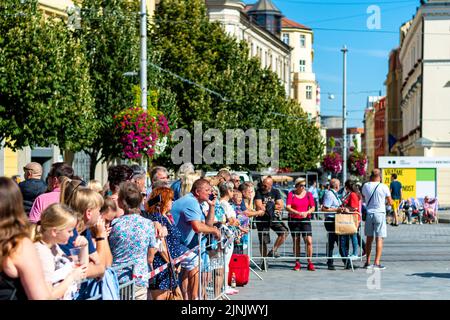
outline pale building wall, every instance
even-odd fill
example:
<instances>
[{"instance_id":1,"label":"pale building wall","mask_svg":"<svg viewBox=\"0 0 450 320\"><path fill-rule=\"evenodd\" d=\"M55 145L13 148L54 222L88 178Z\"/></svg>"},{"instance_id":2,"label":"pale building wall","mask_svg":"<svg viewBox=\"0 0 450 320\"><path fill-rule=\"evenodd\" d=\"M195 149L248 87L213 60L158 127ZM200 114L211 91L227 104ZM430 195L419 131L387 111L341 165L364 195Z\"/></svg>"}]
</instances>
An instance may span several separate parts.
<instances>
[{"instance_id":1,"label":"pale building wall","mask_svg":"<svg viewBox=\"0 0 450 320\"><path fill-rule=\"evenodd\" d=\"M440 206L449 207L450 205L450 168L438 168L437 171L437 196L439 203Z\"/></svg>"},{"instance_id":2,"label":"pale building wall","mask_svg":"<svg viewBox=\"0 0 450 320\"><path fill-rule=\"evenodd\" d=\"M406 136L418 128L414 134L409 136L402 144L406 155L419 155L448 154L446 149L450 147L450 111L447 106L450 99L450 89L449 85L450 77L450 23L450 7L446 5L437 5L440 1L430 1L434 5L426 5L421 7L414 18L402 27L402 41L400 51L400 60L403 67L402 81L406 83L402 91L403 136ZM420 137L432 142L432 148L425 148L414 144Z\"/></svg>"},{"instance_id":3,"label":"pale building wall","mask_svg":"<svg viewBox=\"0 0 450 320\"><path fill-rule=\"evenodd\" d=\"M291 52L291 79L292 83L291 98L293 98L300 103L302 109L313 117L317 117L320 112L319 106L317 106L317 84L315 74L313 71L313 32L309 30L304 30L293 28L283 28L281 37L283 40L285 35L289 35L289 44L293 49ZM311 95L307 97L307 86L311 87ZM304 36L305 42L304 48L301 44L301 36ZM300 65L301 60L305 62L304 67Z\"/></svg>"},{"instance_id":4,"label":"pale building wall","mask_svg":"<svg viewBox=\"0 0 450 320\"><path fill-rule=\"evenodd\" d=\"M285 88L287 97L290 95L290 72L291 54L289 49L282 43L280 39L275 38L272 34L260 27L250 23L242 11L245 5L240 2L216 0L206 0L210 21L217 21L221 23L228 34L234 37L239 41L244 41L248 43L250 56L259 58L262 68L268 68L277 74Z\"/></svg>"}]
</instances>

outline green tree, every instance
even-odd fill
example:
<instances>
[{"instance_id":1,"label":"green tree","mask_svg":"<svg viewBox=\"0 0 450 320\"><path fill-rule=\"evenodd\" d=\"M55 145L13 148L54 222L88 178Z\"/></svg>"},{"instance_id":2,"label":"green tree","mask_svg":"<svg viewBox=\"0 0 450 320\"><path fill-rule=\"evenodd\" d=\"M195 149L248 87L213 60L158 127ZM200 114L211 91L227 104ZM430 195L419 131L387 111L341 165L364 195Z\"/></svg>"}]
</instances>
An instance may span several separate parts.
<instances>
[{"instance_id":1,"label":"green tree","mask_svg":"<svg viewBox=\"0 0 450 320\"><path fill-rule=\"evenodd\" d=\"M323 147L318 130L313 123L284 116L280 117L274 114L293 115L298 118L306 119L306 115L299 106L285 97L285 91L276 74L267 69L261 69L259 60L255 58L249 59L248 45L226 35L220 23L210 23L203 0L162 0L156 14L152 35L153 49L162 67L204 87L196 86L167 74L165 84L176 96L177 104L182 112L179 121L180 126L193 132L193 121L202 121L204 131L209 128L226 129L240 128L245 131L250 128L263 129L280 129L280 162L282 166L298 169L310 169L317 166ZM261 165L251 166L234 165L234 168L258 169ZM217 91L221 96L214 95L203 88ZM203 169L208 169L212 166L203 165Z\"/></svg>"},{"instance_id":2,"label":"green tree","mask_svg":"<svg viewBox=\"0 0 450 320\"><path fill-rule=\"evenodd\" d=\"M35 0L20 3L14 0L2 0L0 5L0 141L15 150L28 146L47 146L53 143L63 149L78 151L91 143L96 133L97 125L94 116L91 89L88 73L88 63L84 57L81 43L73 37L65 22L59 19L44 20Z\"/></svg>"},{"instance_id":3,"label":"green tree","mask_svg":"<svg viewBox=\"0 0 450 320\"><path fill-rule=\"evenodd\" d=\"M140 43L139 26L139 1L107 0L82 0L78 4L82 3L81 16L81 26L77 31L79 38L85 46L85 53L91 64L89 71L93 89L95 116L100 123L100 129L92 145L84 150L91 158L90 169L90 177L94 177L96 164L104 160L109 160L122 157L122 149L119 142L120 138L114 128L114 116L136 104L140 105L140 91L136 89L136 85L139 81L139 77L124 77L125 72L139 71ZM161 86L161 75L149 67L148 72L148 106L149 110L153 108L162 111L168 119L171 129L175 125L178 118L178 110L173 95L169 89Z\"/></svg>"},{"instance_id":4,"label":"green tree","mask_svg":"<svg viewBox=\"0 0 450 320\"><path fill-rule=\"evenodd\" d=\"M124 109L132 106L134 97L132 87L138 82L138 77L125 77L124 73L138 70L139 62L139 25L138 21L139 3L135 1L111 0L84 0L77 3L82 7L80 27L76 31L77 35L84 46L86 56L90 62L89 75L93 87L92 92L94 100L95 117L99 124L99 130L92 144L83 150L90 156L90 177L94 177L96 164L104 160L110 160L120 156L121 152L117 139L114 135L113 117Z\"/></svg>"}]
</instances>

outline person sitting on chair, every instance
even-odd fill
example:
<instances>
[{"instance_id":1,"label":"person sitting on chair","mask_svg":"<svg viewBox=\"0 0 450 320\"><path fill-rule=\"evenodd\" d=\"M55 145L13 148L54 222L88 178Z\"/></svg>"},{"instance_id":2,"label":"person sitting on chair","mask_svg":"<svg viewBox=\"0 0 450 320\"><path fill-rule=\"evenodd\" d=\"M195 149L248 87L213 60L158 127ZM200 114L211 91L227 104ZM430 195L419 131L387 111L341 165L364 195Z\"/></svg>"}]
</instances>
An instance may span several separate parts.
<instances>
[{"instance_id":1,"label":"person sitting on chair","mask_svg":"<svg viewBox=\"0 0 450 320\"><path fill-rule=\"evenodd\" d=\"M407 217L407 224L411 225L413 215L417 215L418 217L419 224L423 224L422 221L422 212L418 207L413 198L410 198L405 201L404 202L402 208L405 213Z\"/></svg>"},{"instance_id":2,"label":"person sitting on chair","mask_svg":"<svg viewBox=\"0 0 450 320\"><path fill-rule=\"evenodd\" d=\"M425 220L426 223L430 223L430 224L434 222L436 218L436 206L437 198L431 199L427 196L424 197L423 207L424 211L423 213Z\"/></svg>"}]
</instances>

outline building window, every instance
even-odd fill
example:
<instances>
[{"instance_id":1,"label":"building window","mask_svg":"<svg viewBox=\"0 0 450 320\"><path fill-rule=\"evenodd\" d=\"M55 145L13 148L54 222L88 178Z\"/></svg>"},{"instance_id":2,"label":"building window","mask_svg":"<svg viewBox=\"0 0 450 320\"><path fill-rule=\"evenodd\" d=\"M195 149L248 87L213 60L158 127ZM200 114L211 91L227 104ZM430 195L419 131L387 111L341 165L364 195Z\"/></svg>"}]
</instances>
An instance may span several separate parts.
<instances>
[{"instance_id":1,"label":"building window","mask_svg":"<svg viewBox=\"0 0 450 320\"><path fill-rule=\"evenodd\" d=\"M306 39L305 35L300 35L300 46L301 48L305 48L306 46Z\"/></svg>"},{"instance_id":2,"label":"building window","mask_svg":"<svg viewBox=\"0 0 450 320\"><path fill-rule=\"evenodd\" d=\"M308 100L312 99L312 86L306 86L306 99L310 99Z\"/></svg>"},{"instance_id":3,"label":"building window","mask_svg":"<svg viewBox=\"0 0 450 320\"><path fill-rule=\"evenodd\" d=\"M304 60L300 60L299 63L299 72L305 72L306 70L306 61Z\"/></svg>"},{"instance_id":4,"label":"building window","mask_svg":"<svg viewBox=\"0 0 450 320\"><path fill-rule=\"evenodd\" d=\"M290 37L289 39L289 34L285 33L284 35L283 33L283 42L288 45L289 45L289 41Z\"/></svg>"}]
</instances>

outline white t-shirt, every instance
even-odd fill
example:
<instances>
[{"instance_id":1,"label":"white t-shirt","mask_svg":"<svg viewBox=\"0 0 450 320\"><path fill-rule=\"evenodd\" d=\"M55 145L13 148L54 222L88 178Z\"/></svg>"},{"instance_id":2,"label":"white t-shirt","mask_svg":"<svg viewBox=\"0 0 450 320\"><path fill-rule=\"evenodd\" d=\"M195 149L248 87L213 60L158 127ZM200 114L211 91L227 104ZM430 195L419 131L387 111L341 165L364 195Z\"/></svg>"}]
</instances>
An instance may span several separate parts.
<instances>
[{"instance_id":1,"label":"white t-shirt","mask_svg":"<svg viewBox=\"0 0 450 320\"><path fill-rule=\"evenodd\" d=\"M236 219L236 213L235 211L229 202L225 200L221 200L220 203L220 204L223 208L226 216L228 219L232 218Z\"/></svg>"},{"instance_id":2,"label":"white t-shirt","mask_svg":"<svg viewBox=\"0 0 450 320\"><path fill-rule=\"evenodd\" d=\"M45 280L50 283L54 286L58 285L60 281L64 280L73 269L72 262L66 257L65 257L63 252L58 245L52 246L50 249L45 243L39 242L34 243L36 249L43 268ZM74 281L71 286L69 286L62 299L65 300L72 300L73 294L77 290L77 286Z\"/></svg>"},{"instance_id":3,"label":"white t-shirt","mask_svg":"<svg viewBox=\"0 0 450 320\"><path fill-rule=\"evenodd\" d=\"M365 184L362 189L362 192L367 209L368 212L386 213L386 207L385 203L386 201L386 197L391 197L390 190L385 184L377 182L369 182ZM378 184L379 185L375 192L369 204L368 202L374 191Z\"/></svg>"}]
</instances>

